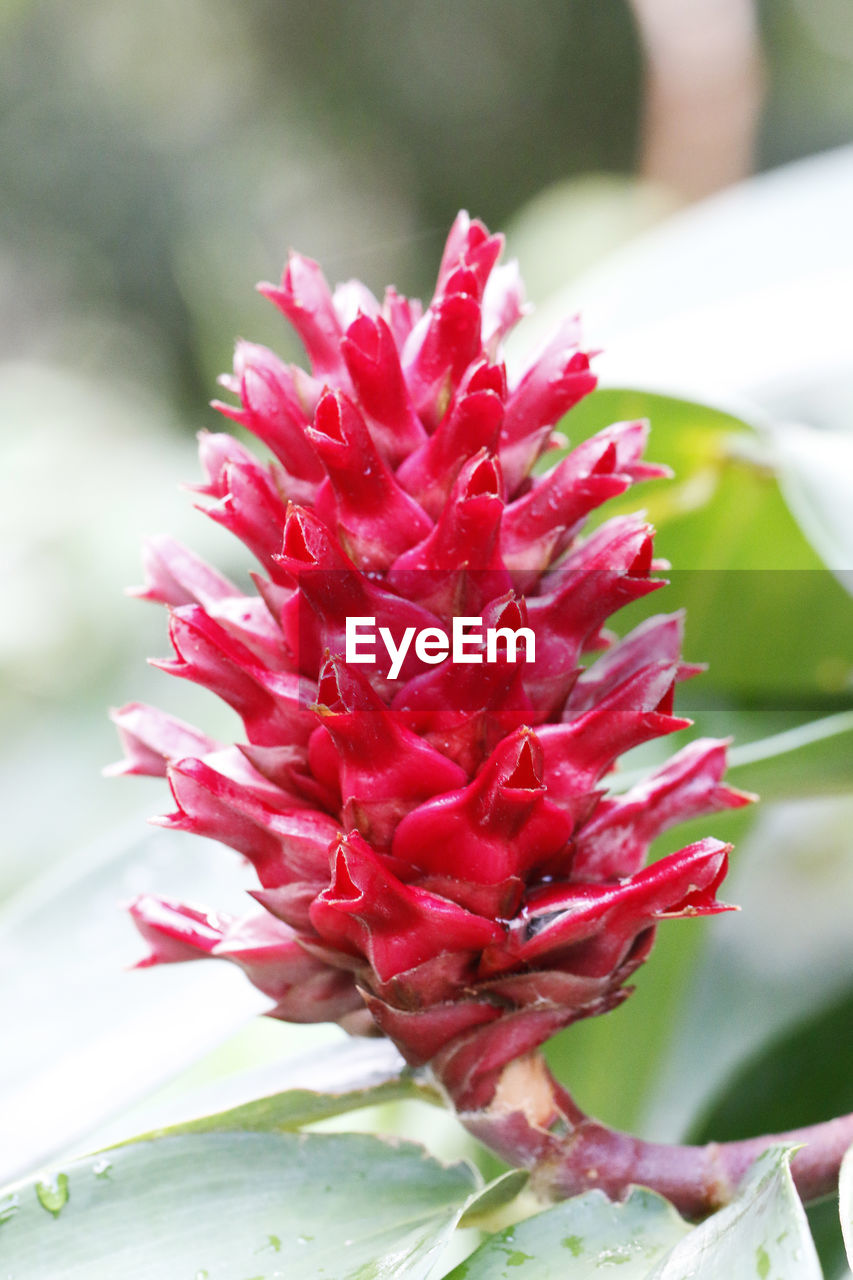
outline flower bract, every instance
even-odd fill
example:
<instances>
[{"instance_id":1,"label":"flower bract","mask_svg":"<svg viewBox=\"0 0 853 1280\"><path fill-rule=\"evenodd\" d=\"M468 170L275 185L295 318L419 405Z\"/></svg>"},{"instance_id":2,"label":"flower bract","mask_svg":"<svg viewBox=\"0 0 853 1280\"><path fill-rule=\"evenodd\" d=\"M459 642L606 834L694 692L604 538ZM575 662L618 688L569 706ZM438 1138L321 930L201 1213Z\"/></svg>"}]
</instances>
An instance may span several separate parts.
<instances>
[{"instance_id":1,"label":"flower bract","mask_svg":"<svg viewBox=\"0 0 853 1280\"><path fill-rule=\"evenodd\" d=\"M292 253L280 284L260 287L302 338L309 368L293 367L262 346L239 342L220 411L257 439L254 451L227 433L201 435L202 494L210 517L242 541L257 563L248 594L170 538L146 546L144 597L169 607L172 654L160 667L204 687L234 708L244 725L241 742L226 745L154 708L132 703L114 714L127 754L118 771L168 777L175 806L161 824L224 841L255 869L254 910L241 919L149 896L133 903L132 914L150 949L145 964L214 957L235 963L269 997L273 1016L297 1022L335 1020L354 1031L378 1030L393 1039L411 1065L430 1064L461 1110L487 1105L503 1067L575 1020L609 1010L627 995L626 981L648 955L660 921L715 912L729 846L709 837L646 865L654 838L677 822L747 802L748 797L724 784L725 743L700 739L681 749L643 783L620 794L610 784L621 753L687 726L672 710L675 687L698 670L681 660L682 615L656 615L617 640L607 626L614 613L658 588L651 527L639 516L600 516L606 501L667 472L645 460L646 422L616 422L568 451L554 428L596 384L576 320L567 321L521 373L508 379L502 341L525 311L517 268L500 264L503 240L463 213L450 230L432 299L426 307L389 289L381 300L354 281L332 291L316 263ZM353 618L373 625L373 661L346 646ZM463 660L439 644L466 617L472 623ZM510 640L525 629L535 638L535 655Z\"/></svg>"}]
</instances>

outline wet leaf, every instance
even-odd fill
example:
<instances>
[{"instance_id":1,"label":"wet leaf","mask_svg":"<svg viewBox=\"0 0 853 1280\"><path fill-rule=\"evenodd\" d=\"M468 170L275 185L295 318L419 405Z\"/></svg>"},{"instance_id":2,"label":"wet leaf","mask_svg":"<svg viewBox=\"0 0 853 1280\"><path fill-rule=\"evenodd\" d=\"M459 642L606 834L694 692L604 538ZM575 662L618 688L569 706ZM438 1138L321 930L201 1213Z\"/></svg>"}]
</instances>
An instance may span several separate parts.
<instances>
[{"instance_id":1,"label":"wet leaf","mask_svg":"<svg viewBox=\"0 0 853 1280\"><path fill-rule=\"evenodd\" d=\"M175 1280L176 1276L202 1280L316 1280L380 1280L393 1277L423 1280L431 1273L476 1182L474 1173L465 1163L445 1167L411 1143L388 1143L367 1135L301 1135L236 1132L173 1136L137 1143L64 1165L53 1185L67 1189L65 1203L56 1210L35 1182L20 1183L0 1197L0 1257L5 1272L35 1280Z\"/></svg>"},{"instance_id":2,"label":"wet leaf","mask_svg":"<svg viewBox=\"0 0 853 1280\"><path fill-rule=\"evenodd\" d=\"M473 1254L450 1273L446 1280L547 1280L558 1275L563 1280L581 1280L617 1267L620 1280L642 1280L656 1259L665 1254L689 1229L669 1203L646 1189L635 1189L624 1203L612 1203L602 1192L594 1191L555 1206L491 1236Z\"/></svg>"},{"instance_id":3,"label":"wet leaf","mask_svg":"<svg viewBox=\"0 0 853 1280\"><path fill-rule=\"evenodd\" d=\"M795 1190L789 1167L790 1151L773 1147L758 1159L737 1198L688 1234L648 1274L648 1280L719 1280L723 1277L729 1280L822 1280L822 1274L803 1208Z\"/></svg>"}]
</instances>

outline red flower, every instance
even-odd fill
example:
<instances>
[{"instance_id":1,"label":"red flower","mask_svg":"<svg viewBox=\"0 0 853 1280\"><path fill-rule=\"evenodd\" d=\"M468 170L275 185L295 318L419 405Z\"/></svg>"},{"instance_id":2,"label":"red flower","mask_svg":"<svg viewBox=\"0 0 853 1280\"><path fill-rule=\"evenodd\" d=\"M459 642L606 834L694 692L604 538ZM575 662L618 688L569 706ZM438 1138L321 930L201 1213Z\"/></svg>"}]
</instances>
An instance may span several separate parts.
<instances>
[{"instance_id":1,"label":"red flower","mask_svg":"<svg viewBox=\"0 0 853 1280\"><path fill-rule=\"evenodd\" d=\"M646 423L619 422L579 445L544 474L530 470L550 446L553 426L596 384L574 320L566 324L512 386L500 358L500 341L523 312L515 268L496 266L503 241L461 213L450 232L434 297L425 311L389 290L381 304L360 284L330 291L316 263L293 254L280 285L261 287L300 333L312 372L287 366L264 348L240 342L229 387L240 406L216 405L266 444L275 459L262 462L227 434L201 437L209 515L240 537L262 566L250 597L168 538L148 546L144 596L170 606L174 657L160 666L210 689L239 712L247 741L227 748L159 711L133 703L114 714L128 754L119 771L168 775L176 807L163 824L218 838L245 855L258 875L261 912L238 922L145 897L132 908L154 964L210 956L232 960L274 1001L272 1015L294 1021L337 1020L356 1028L371 1018L413 1064L430 1062L461 1109L486 1105L502 1066L578 1018L602 1012L625 998L625 980L648 955L659 920L721 910L715 894L726 869L727 845L707 839L643 868L651 840L676 822L748 801L723 783L724 743L695 741L638 788L608 796L606 779L621 752L688 724L671 712L675 683L696 671L680 661L681 616L655 617L612 646L603 626L620 607L662 585L653 575L652 529L637 518L613 517L585 535L586 518L605 500L665 470L642 461ZM488 640L489 629L518 632L516 650ZM454 619L469 619L461 648L453 649Z\"/></svg>"}]
</instances>

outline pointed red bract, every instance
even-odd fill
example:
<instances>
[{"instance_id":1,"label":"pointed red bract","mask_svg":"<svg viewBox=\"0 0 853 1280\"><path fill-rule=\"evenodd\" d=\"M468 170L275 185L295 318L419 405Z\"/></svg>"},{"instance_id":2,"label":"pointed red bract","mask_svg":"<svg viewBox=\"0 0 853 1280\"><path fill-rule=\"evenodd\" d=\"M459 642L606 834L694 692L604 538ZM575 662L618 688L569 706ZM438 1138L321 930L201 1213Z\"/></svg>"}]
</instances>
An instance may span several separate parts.
<instances>
[{"instance_id":1,"label":"pointed red bract","mask_svg":"<svg viewBox=\"0 0 853 1280\"><path fill-rule=\"evenodd\" d=\"M168 776L176 806L165 826L220 839L243 855L257 876L256 913L239 921L148 896L130 909L150 949L143 965L213 957L234 962L271 1001L273 1017L379 1028L413 1064L429 1063L461 1110L485 1107L506 1064L578 1019L603 1013L626 997L626 981L648 955L661 921L725 910L716 897L729 847L709 838L645 866L651 842L675 823L750 801L723 781L726 744L705 739L684 748L643 782L620 794L607 789L621 753L689 725L672 709L676 686L702 669L681 660L682 615L651 617L618 641L608 628L614 613L661 587L650 525L623 514L585 529L605 501L668 471L644 460L648 423L618 422L533 470L567 412L596 386L577 320L568 320L515 380L507 381L500 343L525 310L517 266L497 264L504 242L463 212L452 226L428 307L388 290L381 302L356 280L331 290L316 262L292 253L280 285L260 287L296 328L309 357L310 372L285 364L267 348L240 341L223 385L240 403L215 403L275 455L265 461L226 433L201 435L202 494L210 516L240 538L261 564L250 596L169 538L152 539L146 548L144 597L170 606L173 657L156 665L211 690L241 716L247 740L229 748L162 712L134 702L113 714L128 758L113 771Z\"/></svg>"}]
</instances>

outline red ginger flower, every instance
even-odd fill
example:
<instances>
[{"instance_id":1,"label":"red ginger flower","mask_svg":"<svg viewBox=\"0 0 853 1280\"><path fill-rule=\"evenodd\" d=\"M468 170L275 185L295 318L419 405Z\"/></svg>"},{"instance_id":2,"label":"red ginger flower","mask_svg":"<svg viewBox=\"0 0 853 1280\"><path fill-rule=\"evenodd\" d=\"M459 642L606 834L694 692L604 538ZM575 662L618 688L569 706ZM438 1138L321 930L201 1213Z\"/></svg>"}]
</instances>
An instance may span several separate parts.
<instances>
[{"instance_id":1,"label":"red ginger flower","mask_svg":"<svg viewBox=\"0 0 853 1280\"><path fill-rule=\"evenodd\" d=\"M461 1110L487 1106L503 1066L575 1020L610 1009L627 995L626 980L648 955L659 920L715 912L729 846L708 838L645 867L650 842L676 822L748 801L723 783L725 743L694 741L637 788L610 796L603 784L622 752L690 723L672 715L674 685L696 670L681 662L681 615L654 617L614 644L603 627L616 610L664 584L653 576L652 529L639 518L614 517L585 535L585 520L605 500L666 470L642 461L647 424L618 422L584 442L541 475L530 470L554 441L553 426L596 384L574 320L565 325L513 385L508 385L499 344L523 311L517 272L497 265L503 241L461 213L450 231L434 296L426 310L389 290L381 303L355 281L331 292L316 263L293 253L280 286L260 286L298 331L312 372L285 365L266 348L240 342L226 386L241 404L216 406L261 440L275 457L263 463L226 433L200 439L208 513L243 541L262 566L251 597L171 539L156 539L147 548L145 598L168 604L174 658L158 665L215 692L240 714L247 742L227 748L156 709L133 703L114 714L128 755L118 771L168 776L177 809L160 823L222 840L244 855L258 873L260 912L239 921L149 897L131 907L154 964L212 956L232 960L274 1003L273 1016L292 1021L336 1020L356 1030L376 1024L414 1065L429 1062ZM459 616L480 617L485 628L531 629L536 654L468 645L466 663L411 644L412 636L448 633ZM386 630L372 666L347 656L348 619L369 619Z\"/></svg>"}]
</instances>

